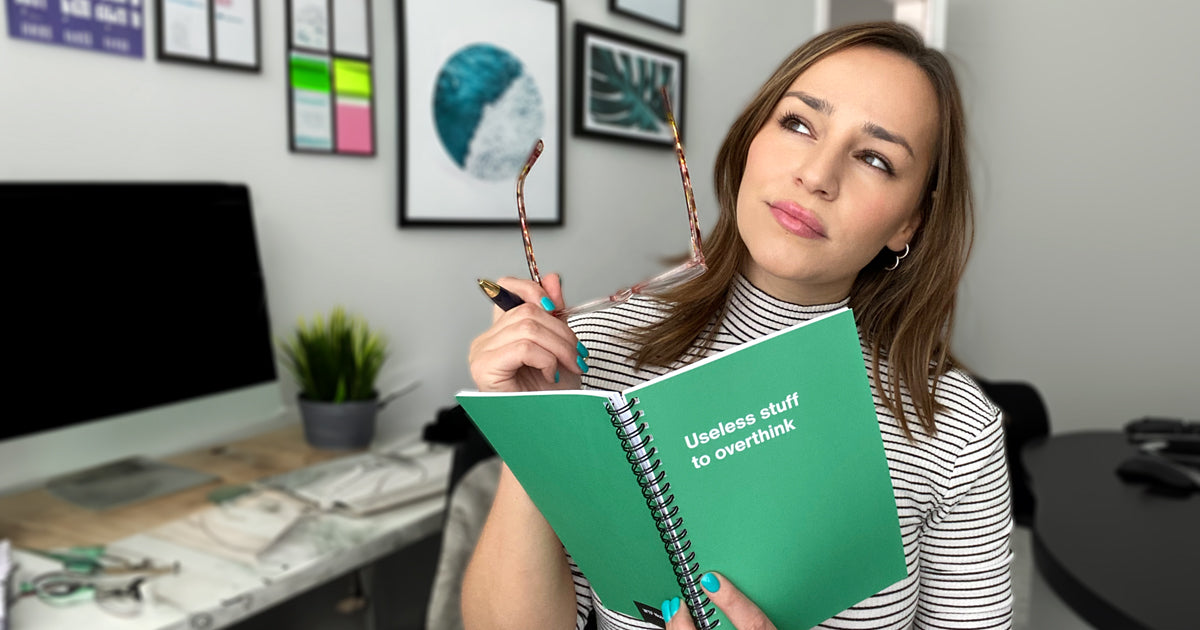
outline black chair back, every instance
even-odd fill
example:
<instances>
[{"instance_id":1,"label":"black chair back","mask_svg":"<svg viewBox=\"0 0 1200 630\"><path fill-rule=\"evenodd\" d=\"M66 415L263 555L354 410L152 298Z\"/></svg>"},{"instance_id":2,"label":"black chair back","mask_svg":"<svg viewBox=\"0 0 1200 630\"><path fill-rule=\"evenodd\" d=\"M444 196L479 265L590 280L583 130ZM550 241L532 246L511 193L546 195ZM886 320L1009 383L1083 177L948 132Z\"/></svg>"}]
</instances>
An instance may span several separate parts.
<instances>
[{"instance_id":1,"label":"black chair back","mask_svg":"<svg viewBox=\"0 0 1200 630\"><path fill-rule=\"evenodd\" d=\"M1050 435L1050 424L1047 409L1037 389L1029 383L1016 381L989 381L975 377L984 392L1002 411L1005 419L1005 440L1011 479L1014 522L1020 525L1031 526L1036 505L1028 479L1028 473L1020 457L1021 450L1029 441Z\"/></svg>"}]
</instances>

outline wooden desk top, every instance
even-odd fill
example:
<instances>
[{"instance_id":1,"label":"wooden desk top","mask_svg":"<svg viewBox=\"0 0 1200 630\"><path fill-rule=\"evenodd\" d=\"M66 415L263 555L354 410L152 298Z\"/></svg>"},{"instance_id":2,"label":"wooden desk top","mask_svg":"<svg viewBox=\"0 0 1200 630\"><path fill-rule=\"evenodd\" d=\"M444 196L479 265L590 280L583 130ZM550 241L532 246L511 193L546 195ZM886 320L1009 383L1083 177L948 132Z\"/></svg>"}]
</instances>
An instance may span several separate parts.
<instances>
[{"instance_id":1,"label":"wooden desk top","mask_svg":"<svg viewBox=\"0 0 1200 630\"><path fill-rule=\"evenodd\" d=\"M0 538L9 538L15 547L44 549L110 543L188 515L210 504L208 494L221 486L242 484L362 451L316 450L306 443L301 425L297 424L242 440L214 446L162 459L166 462L215 475L219 480L172 494L99 512L86 509L66 502L42 488L0 497Z\"/></svg>"}]
</instances>

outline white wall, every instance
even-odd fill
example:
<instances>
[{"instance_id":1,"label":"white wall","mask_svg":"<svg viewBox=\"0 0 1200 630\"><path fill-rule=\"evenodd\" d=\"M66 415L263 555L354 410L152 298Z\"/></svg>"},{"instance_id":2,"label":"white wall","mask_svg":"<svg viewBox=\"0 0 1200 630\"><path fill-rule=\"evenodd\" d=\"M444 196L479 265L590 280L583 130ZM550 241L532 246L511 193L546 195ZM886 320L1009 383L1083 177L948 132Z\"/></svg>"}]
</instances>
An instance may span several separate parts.
<instances>
[{"instance_id":1,"label":"white wall","mask_svg":"<svg viewBox=\"0 0 1200 630\"><path fill-rule=\"evenodd\" d=\"M1200 21L1200 3L1188 0L1131 3L1120 0L949 0L947 51L954 59L967 102L979 216L976 250L962 292L957 347L967 364L987 377L1022 379L1034 383L1046 398L1054 431L1100 427L1115 428L1144 415L1200 418L1200 256L1197 252L1200 216L1196 185L1200 134L1200 57L1195 30Z\"/></svg>"},{"instance_id":2,"label":"white wall","mask_svg":"<svg viewBox=\"0 0 1200 630\"><path fill-rule=\"evenodd\" d=\"M417 428L432 420L437 409L452 405L454 392L471 385L465 362L468 343L489 321L490 307L473 282L477 276L526 275L517 229L397 229L396 2L373 1L378 155L372 159L289 154L288 149L283 3L262 1L263 73L249 74L158 62L152 58L134 60L9 39L3 17L0 39L0 179L219 180L247 182L254 204L275 332L287 332L295 320L342 302L385 329L396 349L384 387L419 380L419 388L386 408L381 419L381 438ZM568 117L565 159L566 201L565 228L536 228L535 239L543 272L562 271L569 301L580 301L658 271L658 258L686 250L686 233L678 174L673 151L571 137ZM752 13L733 3L689 2L682 35L609 13L605 0L564 2L564 116L570 116L572 24L583 21L687 51L686 144L703 225L710 226L715 216L710 172L720 136L758 84L788 51L812 34L812 1L771 0ZM89 442L90 456L122 449L115 438L111 444ZM79 375L71 366L64 366L63 384ZM292 386L285 382L284 401L291 405ZM144 3L152 25L154 3ZM61 453L65 462L82 453Z\"/></svg>"}]
</instances>

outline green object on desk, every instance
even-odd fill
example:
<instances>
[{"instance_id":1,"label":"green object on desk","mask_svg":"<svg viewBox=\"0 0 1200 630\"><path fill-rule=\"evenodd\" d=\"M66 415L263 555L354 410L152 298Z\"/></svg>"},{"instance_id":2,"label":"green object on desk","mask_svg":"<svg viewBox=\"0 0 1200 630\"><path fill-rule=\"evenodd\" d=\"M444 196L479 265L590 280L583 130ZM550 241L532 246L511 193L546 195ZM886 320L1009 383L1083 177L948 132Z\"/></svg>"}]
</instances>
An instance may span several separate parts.
<instances>
[{"instance_id":1,"label":"green object on desk","mask_svg":"<svg viewBox=\"0 0 1200 630\"><path fill-rule=\"evenodd\" d=\"M65 551L58 552L34 549L27 549L31 553L61 562L65 570L88 575L94 575L102 572L107 567L103 560L106 556L104 545L94 545L92 546L80 546L72 547Z\"/></svg>"},{"instance_id":2,"label":"green object on desk","mask_svg":"<svg viewBox=\"0 0 1200 630\"><path fill-rule=\"evenodd\" d=\"M209 493L207 498L210 502L218 504L229 501L249 493L253 490L249 485L242 484L240 485L224 486L216 489Z\"/></svg>"},{"instance_id":3,"label":"green object on desk","mask_svg":"<svg viewBox=\"0 0 1200 630\"><path fill-rule=\"evenodd\" d=\"M19 596L35 596L45 602L55 606L63 606L93 600L95 595L94 587L81 581L76 582L68 586L62 586L62 580L55 584L49 588L41 587L37 581L24 581L20 583L17 592ZM54 578L58 578L59 574L47 574Z\"/></svg>"}]
</instances>

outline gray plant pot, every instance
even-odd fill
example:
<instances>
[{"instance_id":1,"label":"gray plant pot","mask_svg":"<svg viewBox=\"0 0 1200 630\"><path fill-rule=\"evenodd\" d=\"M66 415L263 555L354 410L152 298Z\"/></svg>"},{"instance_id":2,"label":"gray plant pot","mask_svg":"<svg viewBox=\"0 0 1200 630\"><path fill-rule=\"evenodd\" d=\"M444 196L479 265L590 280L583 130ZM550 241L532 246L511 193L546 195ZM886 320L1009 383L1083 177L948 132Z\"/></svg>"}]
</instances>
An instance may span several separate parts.
<instances>
[{"instance_id":1,"label":"gray plant pot","mask_svg":"<svg viewBox=\"0 0 1200 630\"><path fill-rule=\"evenodd\" d=\"M337 403L310 400L299 396L299 409L307 442L313 447L323 449L361 449L369 446L374 436L378 409L378 398L365 400Z\"/></svg>"}]
</instances>

